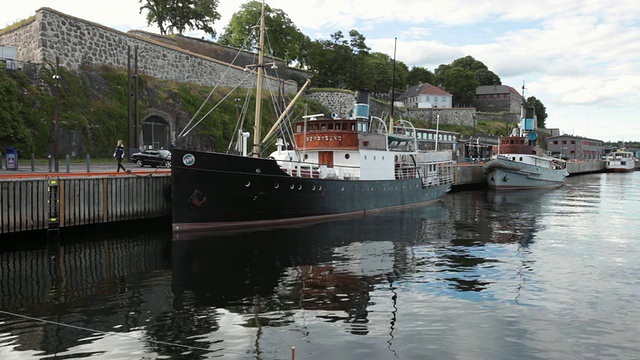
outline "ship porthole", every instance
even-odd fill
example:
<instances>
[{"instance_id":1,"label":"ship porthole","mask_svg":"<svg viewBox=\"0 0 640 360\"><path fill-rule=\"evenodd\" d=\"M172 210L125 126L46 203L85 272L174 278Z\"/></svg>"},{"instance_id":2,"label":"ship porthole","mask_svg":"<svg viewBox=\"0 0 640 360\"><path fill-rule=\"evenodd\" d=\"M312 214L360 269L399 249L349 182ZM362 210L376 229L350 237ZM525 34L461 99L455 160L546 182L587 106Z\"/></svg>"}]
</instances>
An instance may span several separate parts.
<instances>
[{"instance_id":1,"label":"ship porthole","mask_svg":"<svg viewBox=\"0 0 640 360\"><path fill-rule=\"evenodd\" d=\"M260 172L261 174L261 170L258 168L254 171L259 174Z\"/></svg>"},{"instance_id":2,"label":"ship porthole","mask_svg":"<svg viewBox=\"0 0 640 360\"><path fill-rule=\"evenodd\" d=\"M275 189L278 189L279 187L279 183L275 183L274 186Z\"/></svg>"},{"instance_id":3,"label":"ship porthole","mask_svg":"<svg viewBox=\"0 0 640 360\"><path fill-rule=\"evenodd\" d=\"M298 188L298 190L301 190L302 189L302 185L299 185Z\"/></svg>"},{"instance_id":4,"label":"ship porthole","mask_svg":"<svg viewBox=\"0 0 640 360\"><path fill-rule=\"evenodd\" d=\"M312 187L312 191L315 191L316 187L314 184Z\"/></svg>"},{"instance_id":5,"label":"ship porthole","mask_svg":"<svg viewBox=\"0 0 640 360\"><path fill-rule=\"evenodd\" d=\"M322 190L322 185L320 185L319 188L319 190Z\"/></svg>"},{"instance_id":6,"label":"ship porthole","mask_svg":"<svg viewBox=\"0 0 640 360\"><path fill-rule=\"evenodd\" d=\"M370 191L373 192L374 190L375 189L371 188Z\"/></svg>"},{"instance_id":7,"label":"ship porthole","mask_svg":"<svg viewBox=\"0 0 640 360\"><path fill-rule=\"evenodd\" d=\"M291 188L293 190L295 187L294 183L293 185L292 183L290 186L290 190Z\"/></svg>"},{"instance_id":8,"label":"ship porthole","mask_svg":"<svg viewBox=\"0 0 640 360\"><path fill-rule=\"evenodd\" d=\"M364 191L364 188L361 188L361 191Z\"/></svg>"},{"instance_id":9,"label":"ship porthole","mask_svg":"<svg viewBox=\"0 0 640 360\"><path fill-rule=\"evenodd\" d=\"M245 184L245 187L249 187L251 184L250 180L249 182L248 180Z\"/></svg>"},{"instance_id":10,"label":"ship porthole","mask_svg":"<svg viewBox=\"0 0 640 360\"><path fill-rule=\"evenodd\" d=\"M343 187L342 186L341 191L344 192L345 188Z\"/></svg>"}]
</instances>

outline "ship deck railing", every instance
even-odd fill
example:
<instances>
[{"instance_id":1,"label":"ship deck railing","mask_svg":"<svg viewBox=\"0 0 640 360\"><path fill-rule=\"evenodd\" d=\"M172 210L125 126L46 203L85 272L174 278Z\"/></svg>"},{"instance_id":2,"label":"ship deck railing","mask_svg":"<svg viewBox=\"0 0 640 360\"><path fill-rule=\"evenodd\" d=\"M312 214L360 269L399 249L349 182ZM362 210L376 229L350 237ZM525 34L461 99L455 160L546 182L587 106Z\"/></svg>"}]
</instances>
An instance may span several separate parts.
<instances>
[{"instance_id":1,"label":"ship deck railing","mask_svg":"<svg viewBox=\"0 0 640 360\"><path fill-rule=\"evenodd\" d=\"M331 167L314 163L290 161L282 161L281 169L291 176L296 177L326 179L333 179L356 180L360 178L360 167L352 166L334 165Z\"/></svg>"}]
</instances>

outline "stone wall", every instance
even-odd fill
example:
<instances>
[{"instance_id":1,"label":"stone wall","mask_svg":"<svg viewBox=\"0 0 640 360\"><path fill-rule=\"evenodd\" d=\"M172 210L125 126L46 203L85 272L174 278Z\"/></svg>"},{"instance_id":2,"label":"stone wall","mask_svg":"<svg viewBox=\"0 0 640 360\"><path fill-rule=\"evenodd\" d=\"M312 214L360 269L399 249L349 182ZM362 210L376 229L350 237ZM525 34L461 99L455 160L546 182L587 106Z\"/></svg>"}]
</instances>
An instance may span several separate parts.
<instances>
[{"instance_id":1,"label":"stone wall","mask_svg":"<svg viewBox=\"0 0 640 360\"><path fill-rule=\"evenodd\" d=\"M0 44L16 46L19 61L34 63L49 61L53 64L57 55L62 67L72 70L85 66L109 65L126 68L128 59L127 48L131 48L133 66L133 50L137 48L138 68L139 72L159 79L214 86L224 77L218 85L231 87L241 83L243 87L251 88L255 86L255 81L243 67L230 66L224 62L153 40L118 31L101 25L67 15L48 8L40 8L34 18L15 28L0 34ZM284 91L290 93L297 93L297 83L287 80ZM265 88L278 89L278 84L273 77L264 83Z\"/></svg>"},{"instance_id":2,"label":"stone wall","mask_svg":"<svg viewBox=\"0 0 640 360\"><path fill-rule=\"evenodd\" d=\"M394 114L397 119L401 117L418 119L436 124L437 116L440 116L439 123L446 124L451 124L475 127L477 122L475 108L433 108L429 109L395 109ZM306 96L320 103L334 113L341 117L348 117L354 106L355 100L355 96L354 92L348 91L332 91L309 91ZM371 98L370 105L370 114L384 119L389 117L390 111L390 105Z\"/></svg>"},{"instance_id":3,"label":"stone wall","mask_svg":"<svg viewBox=\"0 0 640 360\"><path fill-rule=\"evenodd\" d=\"M40 33L40 21L37 20L38 14L35 16L27 20L21 25L13 29L0 34L0 45L12 45L16 47L17 53L17 59L19 64L30 63L40 63L40 53L41 43L39 35Z\"/></svg>"},{"instance_id":4,"label":"stone wall","mask_svg":"<svg viewBox=\"0 0 640 360\"><path fill-rule=\"evenodd\" d=\"M246 51L231 47L218 44L211 41L179 35L168 36L137 30L132 30L127 33L140 38L145 38L174 47L211 58L219 60L226 63L233 64L243 67L257 63L257 53ZM286 80L305 79L309 78L309 73L303 70L290 67L281 59L265 57L265 62L269 63L273 62L277 67L278 77Z\"/></svg>"},{"instance_id":5,"label":"stone wall","mask_svg":"<svg viewBox=\"0 0 640 360\"><path fill-rule=\"evenodd\" d=\"M493 113L481 112L477 112L476 117L477 115L477 120L497 120L505 122L512 122L519 123L521 119L519 113Z\"/></svg>"}]
</instances>

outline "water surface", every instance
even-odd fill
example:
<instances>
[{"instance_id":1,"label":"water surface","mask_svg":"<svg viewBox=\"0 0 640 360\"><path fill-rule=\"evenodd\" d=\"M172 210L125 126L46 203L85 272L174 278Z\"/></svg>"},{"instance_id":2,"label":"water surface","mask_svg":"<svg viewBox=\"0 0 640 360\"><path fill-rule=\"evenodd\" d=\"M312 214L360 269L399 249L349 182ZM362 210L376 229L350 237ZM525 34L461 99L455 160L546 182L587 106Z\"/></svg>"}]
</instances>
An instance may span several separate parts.
<instances>
[{"instance_id":1,"label":"water surface","mask_svg":"<svg viewBox=\"0 0 640 360\"><path fill-rule=\"evenodd\" d=\"M169 231L130 231L116 235L102 231L70 234L54 242L33 241L27 246L5 246L0 255L0 359L60 359L77 358L110 359L290 359L293 346L299 359L635 359L640 358L640 302L639 298L640 268L640 172L628 174L595 174L570 177L561 189L504 193L483 189L452 193L440 204L413 211L285 229L220 235L172 242Z\"/></svg>"}]
</instances>

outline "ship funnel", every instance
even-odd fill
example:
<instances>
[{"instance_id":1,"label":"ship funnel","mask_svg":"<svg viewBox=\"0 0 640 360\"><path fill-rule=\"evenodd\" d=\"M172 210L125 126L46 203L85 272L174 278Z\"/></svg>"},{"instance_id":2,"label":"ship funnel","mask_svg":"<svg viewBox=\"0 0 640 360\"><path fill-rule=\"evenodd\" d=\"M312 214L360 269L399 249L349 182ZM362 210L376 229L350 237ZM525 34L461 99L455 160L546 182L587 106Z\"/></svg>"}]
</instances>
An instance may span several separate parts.
<instances>
[{"instance_id":1,"label":"ship funnel","mask_svg":"<svg viewBox=\"0 0 640 360\"><path fill-rule=\"evenodd\" d=\"M355 95L356 99L353 113L355 118L369 118L369 112L370 92L366 90L358 90Z\"/></svg>"},{"instance_id":2,"label":"ship funnel","mask_svg":"<svg viewBox=\"0 0 640 360\"><path fill-rule=\"evenodd\" d=\"M529 131L534 130L538 127L536 125L535 114L535 108L531 107L527 107L524 112L524 116L521 120L521 129L524 131Z\"/></svg>"}]
</instances>

